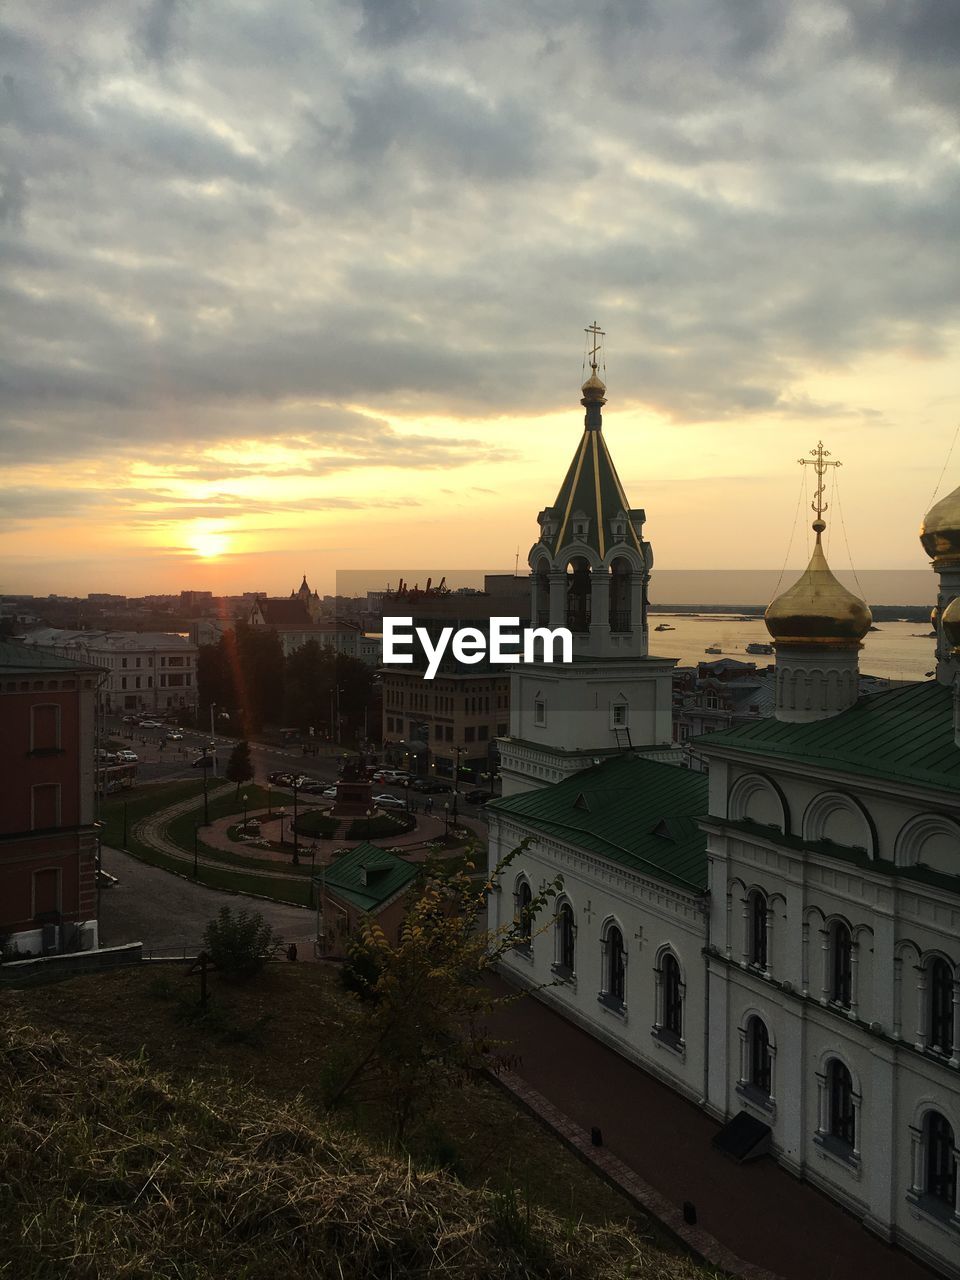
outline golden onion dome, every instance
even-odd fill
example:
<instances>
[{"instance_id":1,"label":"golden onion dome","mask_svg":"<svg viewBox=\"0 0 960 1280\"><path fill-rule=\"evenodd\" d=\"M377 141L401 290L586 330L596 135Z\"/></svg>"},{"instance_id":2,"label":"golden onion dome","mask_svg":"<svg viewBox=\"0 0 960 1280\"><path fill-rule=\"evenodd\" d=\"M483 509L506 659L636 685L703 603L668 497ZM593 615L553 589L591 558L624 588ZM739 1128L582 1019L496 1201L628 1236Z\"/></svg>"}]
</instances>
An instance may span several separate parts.
<instances>
[{"instance_id":1,"label":"golden onion dome","mask_svg":"<svg viewBox=\"0 0 960 1280\"><path fill-rule=\"evenodd\" d=\"M819 518L813 526L817 533L816 544L809 565L796 583L772 602L765 612L764 621L771 636L781 645L857 647L872 624L872 615L866 603L843 586L831 572L822 549L820 535L826 524Z\"/></svg>"},{"instance_id":2,"label":"golden onion dome","mask_svg":"<svg viewBox=\"0 0 960 1280\"><path fill-rule=\"evenodd\" d=\"M943 612L940 622L943 635L952 649L960 648L960 596L953 599Z\"/></svg>"},{"instance_id":3,"label":"golden onion dome","mask_svg":"<svg viewBox=\"0 0 960 1280\"><path fill-rule=\"evenodd\" d=\"M606 389L605 385L598 375L595 368L592 373L582 385L583 401L599 401L603 404Z\"/></svg>"},{"instance_id":4,"label":"golden onion dome","mask_svg":"<svg viewBox=\"0 0 960 1280\"><path fill-rule=\"evenodd\" d=\"M920 531L920 540L928 555L936 562L960 562L960 486L934 505L923 519Z\"/></svg>"}]
</instances>

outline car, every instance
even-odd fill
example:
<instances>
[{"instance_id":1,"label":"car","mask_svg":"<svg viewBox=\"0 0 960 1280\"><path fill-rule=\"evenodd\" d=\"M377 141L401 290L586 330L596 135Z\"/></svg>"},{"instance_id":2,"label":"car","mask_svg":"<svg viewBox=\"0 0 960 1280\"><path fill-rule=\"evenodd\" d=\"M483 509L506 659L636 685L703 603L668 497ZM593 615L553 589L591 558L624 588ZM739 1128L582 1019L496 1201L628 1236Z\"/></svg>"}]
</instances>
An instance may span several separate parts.
<instances>
[{"instance_id":1,"label":"car","mask_svg":"<svg viewBox=\"0 0 960 1280\"><path fill-rule=\"evenodd\" d=\"M268 775L267 781L270 785L277 786L288 786L292 785L293 775L286 771L276 771Z\"/></svg>"},{"instance_id":2,"label":"car","mask_svg":"<svg viewBox=\"0 0 960 1280\"><path fill-rule=\"evenodd\" d=\"M192 763L192 768L208 768L213 766L214 760L211 755L199 755Z\"/></svg>"},{"instance_id":3,"label":"car","mask_svg":"<svg viewBox=\"0 0 960 1280\"><path fill-rule=\"evenodd\" d=\"M168 740L175 741L183 740L184 734L182 731L175 729L168 732L166 736Z\"/></svg>"},{"instance_id":4,"label":"car","mask_svg":"<svg viewBox=\"0 0 960 1280\"><path fill-rule=\"evenodd\" d=\"M307 794L313 794L322 793L328 785L318 780L310 779L300 784L299 789Z\"/></svg>"},{"instance_id":5,"label":"car","mask_svg":"<svg viewBox=\"0 0 960 1280\"><path fill-rule=\"evenodd\" d=\"M337 787L335 786L327 786L322 793L322 798L329 799L336 799L338 794Z\"/></svg>"},{"instance_id":6,"label":"car","mask_svg":"<svg viewBox=\"0 0 960 1280\"><path fill-rule=\"evenodd\" d=\"M138 723L140 728L149 729L161 729L164 727L160 721L152 720L142 720Z\"/></svg>"},{"instance_id":7,"label":"car","mask_svg":"<svg viewBox=\"0 0 960 1280\"><path fill-rule=\"evenodd\" d=\"M136 753L131 750L125 749L117 753L119 762L124 763L139 763L139 758Z\"/></svg>"},{"instance_id":8,"label":"car","mask_svg":"<svg viewBox=\"0 0 960 1280\"><path fill-rule=\"evenodd\" d=\"M119 883L119 878L102 869L99 869L95 872L97 883L105 887L112 887Z\"/></svg>"},{"instance_id":9,"label":"car","mask_svg":"<svg viewBox=\"0 0 960 1280\"><path fill-rule=\"evenodd\" d=\"M378 807L383 808L405 808L405 801L398 797L388 793L384 793L373 797L373 804Z\"/></svg>"},{"instance_id":10,"label":"car","mask_svg":"<svg viewBox=\"0 0 960 1280\"><path fill-rule=\"evenodd\" d=\"M449 793L451 789L450 785L437 779L425 778L413 779L410 785L411 789L424 793L433 794Z\"/></svg>"},{"instance_id":11,"label":"car","mask_svg":"<svg viewBox=\"0 0 960 1280\"><path fill-rule=\"evenodd\" d=\"M126 715L122 717L122 723L137 723L138 718L134 715Z\"/></svg>"},{"instance_id":12,"label":"car","mask_svg":"<svg viewBox=\"0 0 960 1280\"><path fill-rule=\"evenodd\" d=\"M463 797L466 803L483 806L493 798L493 793L483 789L473 789L465 793Z\"/></svg>"}]
</instances>

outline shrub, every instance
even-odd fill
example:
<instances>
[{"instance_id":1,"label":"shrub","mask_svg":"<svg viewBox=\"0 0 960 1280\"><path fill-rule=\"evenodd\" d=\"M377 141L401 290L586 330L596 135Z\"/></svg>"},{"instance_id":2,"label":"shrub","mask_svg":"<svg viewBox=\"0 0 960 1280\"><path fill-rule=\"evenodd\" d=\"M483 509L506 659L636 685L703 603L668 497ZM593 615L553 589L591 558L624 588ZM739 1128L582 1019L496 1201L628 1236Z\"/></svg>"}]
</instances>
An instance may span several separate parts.
<instances>
[{"instance_id":1,"label":"shrub","mask_svg":"<svg viewBox=\"0 0 960 1280\"><path fill-rule=\"evenodd\" d=\"M230 907L223 906L216 919L208 922L203 935L204 947L220 973L229 979L244 980L257 974L282 945L282 940L264 920L260 913L243 910L234 915Z\"/></svg>"}]
</instances>

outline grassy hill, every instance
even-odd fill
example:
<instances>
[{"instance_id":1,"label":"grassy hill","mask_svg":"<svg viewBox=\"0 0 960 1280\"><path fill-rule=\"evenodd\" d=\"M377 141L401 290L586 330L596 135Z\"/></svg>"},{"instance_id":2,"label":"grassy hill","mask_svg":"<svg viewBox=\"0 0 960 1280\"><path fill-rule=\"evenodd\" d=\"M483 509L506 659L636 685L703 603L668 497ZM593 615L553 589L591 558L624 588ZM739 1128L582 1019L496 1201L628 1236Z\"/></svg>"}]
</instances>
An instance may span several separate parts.
<instances>
[{"instance_id":1,"label":"grassy hill","mask_svg":"<svg viewBox=\"0 0 960 1280\"><path fill-rule=\"evenodd\" d=\"M140 969L0 995L0 1274L35 1280L54 1276L274 1280L279 1277L336 1277L341 1280L412 1277L571 1277L642 1277L648 1280L704 1280L710 1273L670 1251L633 1208L493 1088L460 1093L450 1106L462 1129L446 1128L447 1156L430 1155L423 1133L408 1153L390 1153L377 1137L375 1117L330 1117L316 1102L318 1032L343 1012L337 992L319 966L276 967L232 1008L219 992L219 1014L198 1024L181 992L191 988L178 969L160 980ZM281 1030L300 1021L300 1037L286 1042ZM267 1032L260 1007L276 1014Z\"/></svg>"}]
</instances>

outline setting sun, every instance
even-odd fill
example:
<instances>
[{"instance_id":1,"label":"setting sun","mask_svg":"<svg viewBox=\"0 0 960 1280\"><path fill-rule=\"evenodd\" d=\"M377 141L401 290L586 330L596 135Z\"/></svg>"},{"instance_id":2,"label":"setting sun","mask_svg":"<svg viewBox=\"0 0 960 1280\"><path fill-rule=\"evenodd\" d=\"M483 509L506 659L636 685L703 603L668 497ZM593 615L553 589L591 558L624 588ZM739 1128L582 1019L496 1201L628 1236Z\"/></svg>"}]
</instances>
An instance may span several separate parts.
<instances>
[{"instance_id":1,"label":"setting sun","mask_svg":"<svg viewBox=\"0 0 960 1280\"><path fill-rule=\"evenodd\" d=\"M190 544L199 558L207 559L215 558L223 554L228 548L229 540L225 534L208 530L195 532L191 537Z\"/></svg>"}]
</instances>

